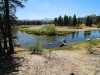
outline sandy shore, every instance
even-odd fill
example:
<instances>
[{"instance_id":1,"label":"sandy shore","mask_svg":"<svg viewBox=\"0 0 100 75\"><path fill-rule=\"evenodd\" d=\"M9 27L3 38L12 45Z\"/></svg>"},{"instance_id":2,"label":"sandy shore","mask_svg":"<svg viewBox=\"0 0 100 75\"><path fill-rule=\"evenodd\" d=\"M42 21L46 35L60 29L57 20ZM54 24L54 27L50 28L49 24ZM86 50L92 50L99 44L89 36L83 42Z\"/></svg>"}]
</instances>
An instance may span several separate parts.
<instances>
[{"instance_id":1,"label":"sandy shore","mask_svg":"<svg viewBox=\"0 0 100 75\"><path fill-rule=\"evenodd\" d=\"M34 55L33 53L33 55L26 51L22 51L24 50L20 51L16 51L16 54L13 55L13 59L9 58L8 57L9 61L7 60L6 59L4 63L7 63L4 65L0 60L0 75L70 75L70 73L74 73L76 75L100 75L100 51L99 51L94 54L87 54L87 52L83 50L84 51L54 51L50 53L46 52L42 55ZM12 63L13 61L13 65Z\"/></svg>"}]
</instances>

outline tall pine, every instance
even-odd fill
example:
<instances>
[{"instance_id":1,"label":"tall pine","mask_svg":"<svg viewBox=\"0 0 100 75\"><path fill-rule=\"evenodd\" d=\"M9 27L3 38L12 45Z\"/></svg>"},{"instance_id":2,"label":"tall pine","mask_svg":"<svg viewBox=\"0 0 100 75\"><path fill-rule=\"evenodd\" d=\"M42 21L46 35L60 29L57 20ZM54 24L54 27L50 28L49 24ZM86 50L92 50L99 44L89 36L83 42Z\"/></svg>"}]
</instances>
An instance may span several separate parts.
<instances>
[{"instance_id":1,"label":"tall pine","mask_svg":"<svg viewBox=\"0 0 100 75\"><path fill-rule=\"evenodd\" d=\"M61 14L58 18L58 25L60 26L62 22L62 19Z\"/></svg>"},{"instance_id":2,"label":"tall pine","mask_svg":"<svg viewBox=\"0 0 100 75\"><path fill-rule=\"evenodd\" d=\"M55 18L54 21L55 26L57 26L57 18Z\"/></svg>"},{"instance_id":3,"label":"tall pine","mask_svg":"<svg viewBox=\"0 0 100 75\"><path fill-rule=\"evenodd\" d=\"M85 25L88 26L89 26L89 16L86 17Z\"/></svg>"},{"instance_id":4,"label":"tall pine","mask_svg":"<svg viewBox=\"0 0 100 75\"><path fill-rule=\"evenodd\" d=\"M79 27L80 24L80 19L79 17L77 23Z\"/></svg>"},{"instance_id":5,"label":"tall pine","mask_svg":"<svg viewBox=\"0 0 100 75\"><path fill-rule=\"evenodd\" d=\"M66 27L69 23L68 16L65 15L64 18L64 24Z\"/></svg>"},{"instance_id":6,"label":"tall pine","mask_svg":"<svg viewBox=\"0 0 100 75\"><path fill-rule=\"evenodd\" d=\"M77 25L77 21L76 16L74 13L73 20L73 26L76 26Z\"/></svg>"}]
</instances>

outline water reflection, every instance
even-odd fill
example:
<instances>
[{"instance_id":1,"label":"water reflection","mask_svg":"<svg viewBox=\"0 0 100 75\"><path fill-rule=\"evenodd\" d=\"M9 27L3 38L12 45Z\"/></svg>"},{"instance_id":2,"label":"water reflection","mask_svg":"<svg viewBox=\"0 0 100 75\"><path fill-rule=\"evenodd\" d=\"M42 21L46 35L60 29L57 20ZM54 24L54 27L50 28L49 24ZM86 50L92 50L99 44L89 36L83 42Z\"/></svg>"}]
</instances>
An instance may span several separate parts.
<instances>
[{"instance_id":1,"label":"water reflection","mask_svg":"<svg viewBox=\"0 0 100 75\"><path fill-rule=\"evenodd\" d=\"M97 37L100 37L100 30L96 30L94 31L81 31L77 32L79 31L75 32L71 32L66 34L66 36L38 36L25 33L18 32L19 40L20 43L22 47L29 47L37 42L37 41L45 48L58 47L60 43L60 40L65 39L67 42L68 43L80 41L86 41L87 38L94 39Z\"/></svg>"},{"instance_id":2,"label":"water reflection","mask_svg":"<svg viewBox=\"0 0 100 75\"><path fill-rule=\"evenodd\" d=\"M89 38L91 34L91 31L84 31L84 38Z\"/></svg>"}]
</instances>

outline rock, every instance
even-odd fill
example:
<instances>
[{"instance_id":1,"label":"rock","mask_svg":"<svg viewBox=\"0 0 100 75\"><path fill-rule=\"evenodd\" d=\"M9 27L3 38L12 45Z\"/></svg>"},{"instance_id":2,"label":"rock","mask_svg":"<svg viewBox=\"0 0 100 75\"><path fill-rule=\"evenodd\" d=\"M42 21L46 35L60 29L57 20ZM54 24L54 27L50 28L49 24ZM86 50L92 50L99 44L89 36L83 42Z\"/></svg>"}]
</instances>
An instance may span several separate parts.
<instances>
[{"instance_id":1,"label":"rock","mask_svg":"<svg viewBox=\"0 0 100 75\"><path fill-rule=\"evenodd\" d=\"M60 42L60 47L65 46L66 46L66 40L64 39L63 38Z\"/></svg>"},{"instance_id":2,"label":"rock","mask_svg":"<svg viewBox=\"0 0 100 75\"><path fill-rule=\"evenodd\" d=\"M49 45L52 45L52 43L49 43Z\"/></svg>"}]
</instances>

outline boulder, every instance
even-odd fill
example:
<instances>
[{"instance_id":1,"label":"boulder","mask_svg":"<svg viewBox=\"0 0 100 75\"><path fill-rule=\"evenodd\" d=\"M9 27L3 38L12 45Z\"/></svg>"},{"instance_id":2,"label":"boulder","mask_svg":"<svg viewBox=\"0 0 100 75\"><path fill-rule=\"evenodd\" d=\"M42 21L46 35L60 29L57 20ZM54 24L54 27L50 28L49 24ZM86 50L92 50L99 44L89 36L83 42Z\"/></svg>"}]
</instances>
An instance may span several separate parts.
<instances>
[{"instance_id":1,"label":"boulder","mask_svg":"<svg viewBox=\"0 0 100 75\"><path fill-rule=\"evenodd\" d=\"M64 39L63 38L60 42L60 47L65 46L66 46L66 40Z\"/></svg>"}]
</instances>

